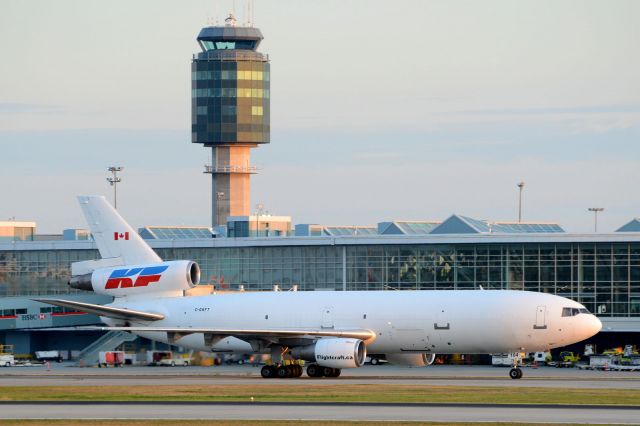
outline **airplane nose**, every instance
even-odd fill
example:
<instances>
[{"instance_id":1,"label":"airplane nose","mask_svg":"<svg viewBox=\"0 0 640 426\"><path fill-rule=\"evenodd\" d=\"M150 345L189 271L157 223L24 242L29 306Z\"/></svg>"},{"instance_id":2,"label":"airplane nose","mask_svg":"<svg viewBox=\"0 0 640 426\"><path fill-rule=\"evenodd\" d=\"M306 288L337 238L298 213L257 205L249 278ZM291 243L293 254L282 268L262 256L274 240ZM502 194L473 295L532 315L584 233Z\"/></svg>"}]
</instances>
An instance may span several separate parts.
<instances>
[{"instance_id":1,"label":"airplane nose","mask_svg":"<svg viewBox=\"0 0 640 426\"><path fill-rule=\"evenodd\" d=\"M594 335L601 331L602 327L602 323L600 319L594 316L593 315L594 321Z\"/></svg>"},{"instance_id":2,"label":"airplane nose","mask_svg":"<svg viewBox=\"0 0 640 426\"><path fill-rule=\"evenodd\" d=\"M585 339L591 337L597 334L602 328L602 322L596 316L592 314L585 318L583 327L583 331L585 335Z\"/></svg>"}]
</instances>

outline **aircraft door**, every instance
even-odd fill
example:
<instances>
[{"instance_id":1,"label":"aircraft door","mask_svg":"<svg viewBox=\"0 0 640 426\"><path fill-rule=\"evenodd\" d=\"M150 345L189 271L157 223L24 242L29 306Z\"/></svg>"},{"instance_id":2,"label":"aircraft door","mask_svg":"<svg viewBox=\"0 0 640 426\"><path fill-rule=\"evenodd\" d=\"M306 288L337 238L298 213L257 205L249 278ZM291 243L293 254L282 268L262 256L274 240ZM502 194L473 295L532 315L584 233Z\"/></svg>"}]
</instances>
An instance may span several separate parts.
<instances>
[{"instance_id":1,"label":"aircraft door","mask_svg":"<svg viewBox=\"0 0 640 426\"><path fill-rule=\"evenodd\" d=\"M322 320L321 327L324 328L334 328L333 313L333 308L332 306L328 306L323 308L322 315Z\"/></svg>"},{"instance_id":2,"label":"aircraft door","mask_svg":"<svg viewBox=\"0 0 640 426\"><path fill-rule=\"evenodd\" d=\"M542 305L541 306L537 306L536 311L536 320L533 328L536 329L545 329L547 328L546 317L546 310L547 312L546 306Z\"/></svg>"}]
</instances>

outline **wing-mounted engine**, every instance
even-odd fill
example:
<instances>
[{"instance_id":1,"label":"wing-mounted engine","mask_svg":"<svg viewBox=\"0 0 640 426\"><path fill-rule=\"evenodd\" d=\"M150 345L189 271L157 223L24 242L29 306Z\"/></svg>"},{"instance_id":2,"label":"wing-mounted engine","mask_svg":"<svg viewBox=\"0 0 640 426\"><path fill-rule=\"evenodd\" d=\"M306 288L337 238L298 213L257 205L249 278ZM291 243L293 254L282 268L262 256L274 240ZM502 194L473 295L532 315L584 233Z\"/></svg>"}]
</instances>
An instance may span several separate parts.
<instances>
[{"instance_id":1,"label":"wing-mounted engine","mask_svg":"<svg viewBox=\"0 0 640 426\"><path fill-rule=\"evenodd\" d=\"M295 358L302 359L306 361L314 361L321 366L335 368L355 368L363 365L366 357L366 347L363 341L358 339L334 338L323 338L318 340L315 344L297 347L292 349L291 353Z\"/></svg>"},{"instance_id":2,"label":"wing-mounted engine","mask_svg":"<svg viewBox=\"0 0 640 426\"><path fill-rule=\"evenodd\" d=\"M386 354L385 359L391 364L407 366L414 367L420 367L427 366L433 364L436 354L419 353L414 354Z\"/></svg>"},{"instance_id":3,"label":"wing-mounted engine","mask_svg":"<svg viewBox=\"0 0 640 426\"><path fill-rule=\"evenodd\" d=\"M116 297L133 296L152 293L156 294L160 293L164 295L177 294L196 286L200 280L200 269L197 263L192 261L169 261L158 263L97 269L91 273L72 277L68 284L73 288L92 291L98 293Z\"/></svg>"}]
</instances>

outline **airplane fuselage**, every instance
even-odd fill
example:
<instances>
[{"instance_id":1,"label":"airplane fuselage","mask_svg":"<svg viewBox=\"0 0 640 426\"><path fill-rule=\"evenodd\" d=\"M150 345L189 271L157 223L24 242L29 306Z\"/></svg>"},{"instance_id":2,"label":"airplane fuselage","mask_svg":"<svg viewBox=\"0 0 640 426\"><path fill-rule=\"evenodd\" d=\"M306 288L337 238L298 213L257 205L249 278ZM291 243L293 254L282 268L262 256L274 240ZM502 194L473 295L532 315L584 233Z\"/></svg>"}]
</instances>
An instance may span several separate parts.
<instances>
[{"instance_id":1,"label":"airplane fuselage","mask_svg":"<svg viewBox=\"0 0 640 426\"><path fill-rule=\"evenodd\" d=\"M366 341L369 354L406 353L430 353L434 354L528 352L543 351L578 342L595 334L601 327L600 321L580 304L562 297L541 293L502 290L468 291L369 291L347 292L258 292L224 293L202 296L168 297L118 300L110 306L160 313L166 318L153 322L153 326L182 328L303 329L341 330L346 329L364 329L374 331L376 338ZM171 343L187 348L217 352L253 352L253 348L245 341L231 336L207 347L202 332L187 335ZM150 339L170 343L166 332L135 332ZM565 308L582 309L581 313L567 316ZM122 324L117 320L102 318L109 326ZM147 326L150 322L132 322L131 326Z\"/></svg>"}]
</instances>

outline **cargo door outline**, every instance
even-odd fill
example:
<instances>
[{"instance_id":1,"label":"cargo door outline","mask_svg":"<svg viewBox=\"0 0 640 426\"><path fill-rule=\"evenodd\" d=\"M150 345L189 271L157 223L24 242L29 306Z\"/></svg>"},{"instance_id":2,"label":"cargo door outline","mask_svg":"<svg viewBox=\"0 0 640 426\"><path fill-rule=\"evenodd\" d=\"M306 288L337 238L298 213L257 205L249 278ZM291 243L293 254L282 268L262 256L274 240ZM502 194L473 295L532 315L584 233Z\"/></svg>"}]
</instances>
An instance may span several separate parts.
<instances>
[{"instance_id":1,"label":"cargo door outline","mask_svg":"<svg viewBox=\"0 0 640 426\"><path fill-rule=\"evenodd\" d=\"M547 325L546 321L547 317L547 310L545 305L541 305L536 307L536 314L535 323L533 327L533 329L547 329Z\"/></svg>"},{"instance_id":2,"label":"cargo door outline","mask_svg":"<svg viewBox=\"0 0 640 426\"><path fill-rule=\"evenodd\" d=\"M322 313L322 317L321 328L334 328L334 324L333 313L334 309L333 306L327 306L323 308Z\"/></svg>"}]
</instances>

